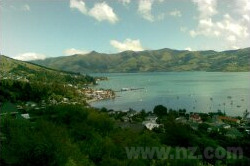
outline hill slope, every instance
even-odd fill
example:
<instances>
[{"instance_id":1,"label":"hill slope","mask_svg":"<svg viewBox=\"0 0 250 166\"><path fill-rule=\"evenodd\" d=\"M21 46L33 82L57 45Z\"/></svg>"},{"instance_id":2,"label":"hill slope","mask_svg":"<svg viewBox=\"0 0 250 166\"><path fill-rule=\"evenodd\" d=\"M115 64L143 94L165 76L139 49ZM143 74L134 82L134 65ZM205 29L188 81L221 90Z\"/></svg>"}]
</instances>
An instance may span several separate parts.
<instances>
[{"instance_id":1,"label":"hill slope","mask_svg":"<svg viewBox=\"0 0 250 166\"><path fill-rule=\"evenodd\" d=\"M27 62L17 60L1 55L0 56L0 75L2 79L10 79L32 81L54 82L66 83L79 84L84 84L93 83L95 82L94 78L86 75L81 75L78 73L69 72L61 71L41 66Z\"/></svg>"},{"instance_id":2,"label":"hill slope","mask_svg":"<svg viewBox=\"0 0 250 166\"><path fill-rule=\"evenodd\" d=\"M244 48L246 49L233 50L229 51L217 52L209 50L210 51L196 51L176 50L166 49L147 51L133 52L135 51L127 51L115 54L106 54L98 53L94 51L88 54L84 55L75 55L64 57L49 58L42 60L33 61L34 63L62 70L87 73L96 72L140 72L163 71L250 71L249 58L250 48Z\"/></svg>"},{"instance_id":3,"label":"hill slope","mask_svg":"<svg viewBox=\"0 0 250 166\"><path fill-rule=\"evenodd\" d=\"M34 102L38 105L37 109L51 105L56 104L64 103L69 104L75 103L80 103L85 105L87 100L95 98L96 96L87 97L84 88L88 87L90 83L91 85L96 83L96 78L86 75L82 75L78 73L68 72L61 71L44 67L27 62L17 60L1 55L0 56L0 103L10 102L17 103L22 107L26 107L26 104L30 102L30 101Z\"/></svg>"}]
</instances>

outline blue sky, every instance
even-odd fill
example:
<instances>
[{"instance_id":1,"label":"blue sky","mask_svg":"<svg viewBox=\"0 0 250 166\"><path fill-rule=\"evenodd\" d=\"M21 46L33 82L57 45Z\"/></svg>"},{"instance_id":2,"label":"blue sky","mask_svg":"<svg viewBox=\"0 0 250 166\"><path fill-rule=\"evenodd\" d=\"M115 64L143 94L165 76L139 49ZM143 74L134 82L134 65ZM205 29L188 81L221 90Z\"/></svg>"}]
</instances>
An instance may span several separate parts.
<instances>
[{"instance_id":1,"label":"blue sky","mask_svg":"<svg viewBox=\"0 0 250 166\"><path fill-rule=\"evenodd\" d=\"M0 49L2 54L22 60L41 59L46 57L65 56L80 53L84 54L93 50L104 53L114 53L129 50L139 51L144 50L152 50L164 48L169 48L183 50L205 50L212 49L217 51L249 47L250 39L249 35L250 11L250 2L247 0L0 0Z\"/></svg>"}]
</instances>

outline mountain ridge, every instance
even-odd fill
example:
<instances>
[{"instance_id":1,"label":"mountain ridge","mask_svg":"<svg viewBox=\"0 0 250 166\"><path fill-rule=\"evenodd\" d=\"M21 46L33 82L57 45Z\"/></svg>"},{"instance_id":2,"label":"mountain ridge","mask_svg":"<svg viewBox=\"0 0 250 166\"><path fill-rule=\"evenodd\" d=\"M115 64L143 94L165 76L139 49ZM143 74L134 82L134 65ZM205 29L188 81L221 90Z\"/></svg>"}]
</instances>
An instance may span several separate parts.
<instances>
[{"instance_id":1,"label":"mountain ridge","mask_svg":"<svg viewBox=\"0 0 250 166\"><path fill-rule=\"evenodd\" d=\"M52 68L68 71L86 73L105 72L109 73L118 72L147 72L188 71L222 71L229 72L246 71L250 71L249 63L250 47L242 49L221 51L219 52L213 50L195 51L181 50L177 50L166 48L161 49L157 50L147 50L135 52L136 51L125 51L118 53L109 54L105 53L100 53L93 51L87 54L77 54L69 56L50 58L43 60L30 61L33 63Z\"/></svg>"}]
</instances>

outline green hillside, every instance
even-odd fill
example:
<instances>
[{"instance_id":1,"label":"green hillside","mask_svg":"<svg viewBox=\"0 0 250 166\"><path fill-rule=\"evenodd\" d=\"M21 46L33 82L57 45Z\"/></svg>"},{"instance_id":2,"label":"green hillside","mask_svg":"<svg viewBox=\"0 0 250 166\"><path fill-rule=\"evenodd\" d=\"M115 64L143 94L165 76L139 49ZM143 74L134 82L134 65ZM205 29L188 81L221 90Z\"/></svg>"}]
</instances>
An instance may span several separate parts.
<instances>
[{"instance_id":1,"label":"green hillside","mask_svg":"<svg viewBox=\"0 0 250 166\"><path fill-rule=\"evenodd\" d=\"M167 49L155 50L149 51L149 50L137 52L131 51L127 51L115 54L106 54L100 53L93 51L88 54L84 55L75 55L64 57L49 58L42 60L33 61L34 63L61 70L87 73L98 72L141 72L164 71L231 71L250 71L249 58L250 52L250 48L246 48L244 49L234 50L219 52L214 51L210 50L206 51L197 51L177 50Z\"/></svg>"},{"instance_id":2,"label":"green hillside","mask_svg":"<svg viewBox=\"0 0 250 166\"><path fill-rule=\"evenodd\" d=\"M17 60L1 55L0 56L0 74L1 78L6 79L22 80L31 81L58 82L62 83L81 84L95 83L95 82L94 78L87 75L82 75L78 73L68 72L53 69L34 64L33 64L29 62L25 62Z\"/></svg>"},{"instance_id":3,"label":"green hillside","mask_svg":"<svg viewBox=\"0 0 250 166\"><path fill-rule=\"evenodd\" d=\"M85 103L86 99L85 93L81 91L83 87L85 87L91 84L95 84L95 78L87 75L82 75L78 73L60 71L44 67L27 62L12 59L8 57L1 55L0 58L0 103L9 102L18 103L24 105L31 101L41 105L49 105L53 103L61 102L65 100L69 103Z\"/></svg>"}]
</instances>

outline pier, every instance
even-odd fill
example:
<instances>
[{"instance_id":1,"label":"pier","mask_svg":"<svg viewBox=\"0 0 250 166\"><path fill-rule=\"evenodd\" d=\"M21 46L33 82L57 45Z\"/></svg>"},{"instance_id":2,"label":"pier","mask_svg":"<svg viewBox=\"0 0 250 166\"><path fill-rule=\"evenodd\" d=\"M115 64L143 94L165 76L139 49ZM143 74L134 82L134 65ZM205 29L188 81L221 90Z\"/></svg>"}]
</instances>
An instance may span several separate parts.
<instances>
[{"instance_id":1,"label":"pier","mask_svg":"<svg viewBox=\"0 0 250 166\"><path fill-rule=\"evenodd\" d=\"M121 92L128 91L132 91L144 89L146 88L123 88L117 91L113 91L116 92Z\"/></svg>"}]
</instances>

